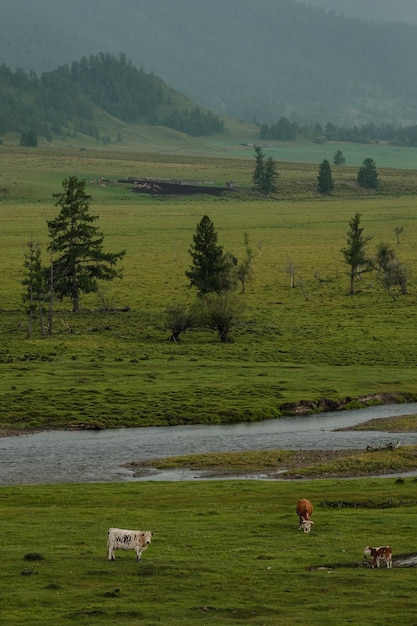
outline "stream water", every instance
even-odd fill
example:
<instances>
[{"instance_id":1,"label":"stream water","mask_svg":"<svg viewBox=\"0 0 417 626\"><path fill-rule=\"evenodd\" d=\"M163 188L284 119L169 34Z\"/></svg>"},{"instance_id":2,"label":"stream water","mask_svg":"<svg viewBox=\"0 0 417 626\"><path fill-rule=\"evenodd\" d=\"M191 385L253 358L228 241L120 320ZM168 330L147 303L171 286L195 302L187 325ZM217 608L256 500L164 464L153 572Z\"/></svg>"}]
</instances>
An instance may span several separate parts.
<instances>
[{"instance_id":1,"label":"stream water","mask_svg":"<svg viewBox=\"0 0 417 626\"><path fill-rule=\"evenodd\" d=\"M122 467L125 463L159 457L206 452L260 449L359 449L397 441L403 444L417 444L417 433L405 433L391 434L382 432L356 431L336 432L336 428L351 426L374 418L417 413L417 403L378 406L347 412L335 412L299 417L288 417L260 422L231 425L205 425L137 428L96 431L50 431L0 439L0 485L106 482L133 480L177 480L201 478L201 474L181 471L151 473L135 478L132 472Z\"/></svg>"}]
</instances>

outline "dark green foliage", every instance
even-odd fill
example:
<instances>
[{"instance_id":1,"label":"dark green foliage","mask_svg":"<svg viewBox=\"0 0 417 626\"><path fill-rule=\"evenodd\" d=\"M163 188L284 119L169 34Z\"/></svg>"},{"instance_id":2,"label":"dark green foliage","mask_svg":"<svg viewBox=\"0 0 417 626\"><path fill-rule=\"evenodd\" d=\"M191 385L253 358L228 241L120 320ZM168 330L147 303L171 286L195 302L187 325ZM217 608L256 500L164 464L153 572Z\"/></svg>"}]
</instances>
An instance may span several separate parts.
<instances>
[{"instance_id":1,"label":"dark green foliage","mask_svg":"<svg viewBox=\"0 0 417 626\"><path fill-rule=\"evenodd\" d=\"M260 132L260 139L269 139L285 141L292 141L296 139L297 135L300 131L300 127L294 122L290 122L287 118L281 117L277 123L269 126L266 124L262 124Z\"/></svg>"},{"instance_id":2,"label":"dark green foliage","mask_svg":"<svg viewBox=\"0 0 417 626\"><path fill-rule=\"evenodd\" d=\"M253 175L253 182L255 190L261 193L267 194L274 193L277 189L277 182L279 175L277 162L272 157L268 157L265 161L265 156L260 146L255 146L255 167Z\"/></svg>"},{"instance_id":3,"label":"dark green foliage","mask_svg":"<svg viewBox=\"0 0 417 626\"><path fill-rule=\"evenodd\" d=\"M214 292L218 293L232 289L234 285L232 274L233 262L228 256L223 253L223 247L217 244L218 237L213 223L206 214L201 220L197 226L196 232L193 238L194 244L191 245L189 252L193 261L190 270L186 272L186 276L190 279L190 286L196 287L200 296L207 293Z\"/></svg>"},{"instance_id":4,"label":"dark green foliage","mask_svg":"<svg viewBox=\"0 0 417 626\"><path fill-rule=\"evenodd\" d=\"M333 160L333 164L340 166L345 164L346 162L346 160L341 150L337 150L334 155Z\"/></svg>"},{"instance_id":5,"label":"dark green foliage","mask_svg":"<svg viewBox=\"0 0 417 626\"><path fill-rule=\"evenodd\" d=\"M370 158L366 158L363 163L358 172L357 181L360 187L370 189L377 189L379 183L378 178L378 174L375 162Z\"/></svg>"},{"instance_id":6,"label":"dark green foliage","mask_svg":"<svg viewBox=\"0 0 417 626\"><path fill-rule=\"evenodd\" d=\"M164 93L162 81L134 67L124 54L120 54L117 59L110 54L100 53L95 56L84 57L79 61L73 61L70 68L59 68L53 75L65 74L68 70L70 80L78 85L83 93L97 105L119 119L126 122L136 122L146 117L153 115L164 100Z\"/></svg>"},{"instance_id":7,"label":"dark green foliage","mask_svg":"<svg viewBox=\"0 0 417 626\"><path fill-rule=\"evenodd\" d=\"M355 279L360 278L363 273L372 269L373 265L371 260L366 253L366 248L371 238L363 236L363 227L361 227L361 214L357 212L349 223L349 229L347 233L347 247L341 250L345 263L349 266L350 288L349 292L352 296L355 292Z\"/></svg>"},{"instance_id":8,"label":"dark green foliage","mask_svg":"<svg viewBox=\"0 0 417 626\"><path fill-rule=\"evenodd\" d=\"M81 293L97 292L98 280L110 281L122 274L114 268L116 264L122 258L126 252L112 253L106 253L103 249L103 236L93 224L99 217L89 214L89 204L91 197L85 192L85 182L73 176L68 179L64 180L62 184L64 191L53 195L57 200L55 206L60 207L60 213L56 218L47 222L51 242L49 248L53 256L53 291L61 298L69 296L72 300L73 312L79 312L79 297Z\"/></svg>"},{"instance_id":9,"label":"dark green foliage","mask_svg":"<svg viewBox=\"0 0 417 626\"><path fill-rule=\"evenodd\" d=\"M25 131L21 133L20 141L19 145L25 147L37 147L38 143L38 139L36 133L33 131Z\"/></svg>"},{"instance_id":10,"label":"dark green foliage","mask_svg":"<svg viewBox=\"0 0 417 626\"><path fill-rule=\"evenodd\" d=\"M10 131L21 131L21 146L37 146L37 135L42 134L49 140L54 132L61 136L66 128L100 139L98 108L127 123L149 123L168 126L192 135L204 135L223 132L224 124L216 114L201 111L198 107L191 109L187 100L184 109L178 106L179 96L160 79L137 68L122 53L117 58L109 54L99 53L42 74L39 79L34 73L28 75L20 69L14 72L4 65L0 67L0 100L2 104L0 115L0 134ZM103 137L101 141L110 141L109 137Z\"/></svg>"},{"instance_id":11,"label":"dark green foliage","mask_svg":"<svg viewBox=\"0 0 417 626\"><path fill-rule=\"evenodd\" d=\"M330 194L334 187L334 183L331 168L328 160L326 158L320 165L317 180L317 188L320 193L325 194Z\"/></svg>"},{"instance_id":12,"label":"dark green foliage","mask_svg":"<svg viewBox=\"0 0 417 626\"><path fill-rule=\"evenodd\" d=\"M27 246L25 253L24 268L24 276L22 283L25 288L23 295L23 299L28 316L28 330L27 335L29 339L32 335L33 329L33 318L37 309L39 313L40 326L42 336L44 335L43 316L43 301L45 297L44 269L41 262L41 252L40 245L31 239Z\"/></svg>"},{"instance_id":13,"label":"dark green foliage","mask_svg":"<svg viewBox=\"0 0 417 626\"><path fill-rule=\"evenodd\" d=\"M214 133L220 133L224 132L224 122L216 115L209 111L204 112L197 107L191 111L175 109L171 114L163 118L162 121L155 121L157 123L193 136L202 136Z\"/></svg>"}]
</instances>

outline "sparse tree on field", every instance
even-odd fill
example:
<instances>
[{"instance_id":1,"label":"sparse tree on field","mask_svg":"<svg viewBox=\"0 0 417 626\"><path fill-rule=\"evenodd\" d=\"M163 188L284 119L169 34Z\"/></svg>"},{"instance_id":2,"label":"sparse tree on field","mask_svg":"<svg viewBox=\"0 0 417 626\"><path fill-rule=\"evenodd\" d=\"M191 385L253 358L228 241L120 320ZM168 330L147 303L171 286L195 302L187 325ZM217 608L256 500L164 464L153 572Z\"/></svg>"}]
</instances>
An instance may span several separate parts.
<instances>
[{"instance_id":1,"label":"sparse tree on field","mask_svg":"<svg viewBox=\"0 0 417 626\"><path fill-rule=\"evenodd\" d=\"M201 311L200 315L201 323L207 326L218 333L221 342L226 343L233 342L230 334L244 309L244 303L240 297L235 294L227 292L221 293L209 293L204 296L201 301Z\"/></svg>"},{"instance_id":2,"label":"sparse tree on field","mask_svg":"<svg viewBox=\"0 0 417 626\"><path fill-rule=\"evenodd\" d=\"M331 169L329 161L325 158L321 164L320 163L317 179L317 188L320 193L325 194L329 194L333 191L334 187L334 183Z\"/></svg>"},{"instance_id":3,"label":"sparse tree on field","mask_svg":"<svg viewBox=\"0 0 417 626\"><path fill-rule=\"evenodd\" d=\"M393 230L393 231L396 236L397 245L400 245L400 236L403 232L403 227L395 227Z\"/></svg>"},{"instance_id":4,"label":"sparse tree on field","mask_svg":"<svg viewBox=\"0 0 417 626\"><path fill-rule=\"evenodd\" d=\"M28 242L24 257L24 268L25 274L22 283L25 287L25 291L23 295L23 300L25 303L28 316L28 324L27 337L31 339L33 331L33 318L36 311L38 311L41 333L45 337L43 318L43 303L45 295L44 272L41 261L41 246L32 239Z\"/></svg>"},{"instance_id":5,"label":"sparse tree on field","mask_svg":"<svg viewBox=\"0 0 417 626\"><path fill-rule=\"evenodd\" d=\"M252 277L253 273L253 268L252 264L253 256L253 251L250 245L249 235L246 231L244 234L244 241L245 245L246 257L243 261L238 264L236 268L236 273L237 277L241 284L241 291L243 295L245 292L246 284L248 280Z\"/></svg>"},{"instance_id":6,"label":"sparse tree on field","mask_svg":"<svg viewBox=\"0 0 417 626\"><path fill-rule=\"evenodd\" d=\"M407 267L400 262L396 257L394 250L389 244L384 243L380 243L377 248L376 257L376 267L381 281L385 289L395 302L396 298L392 291L392 288L397 285L400 287L402 294L407 294L407 283L409 275L409 271Z\"/></svg>"},{"instance_id":7,"label":"sparse tree on field","mask_svg":"<svg viewBox=\"0 0 417 626\"><path fill-rule=\"evenodd\" d=\"M289 261L286 267L286 271L290 277L290 286L291 288L295 288L295 263L291 261Z\"/></svg>"},{"instance_id":8,"label":"sparse tree on field","mask_svg":"<svg viewBox=\"0 0 417 626\"><path fill-rule=\"evenodd\" d=\"M333 164L339 166L345 165L346 161L346 160L341 150L337 150L334 155L333 158Z\"/></svg>"},{"instance_id":9,"label":"sparse tree on field","mask_svg":"<svg viewBox=\"0 0 417 626\"><path fill-rule=\"evenodd\" d=\"M190 270L186 271L186 275L190 281L190 286L196 287L199 296L212 292L218 293L230 290L234 288L235 281L232 270L234 267L234 256L223 253L223 247L218 244L218 238L213 222L206 214L197 225L196 232L193 237L193 243L190 247L189 252L192 258L192 264Z\"/></svg>"},{"instance_id":10,"label":"sparse tree on field","mask_svg":"<svg viewBox=\"0 0 417 626\"><path fill-rule=\"evenodd\" d=\"M360 187L368 189L377 189L379 184L378 175L377 169L374 160L370 158L366 158L363 163L358 172L357 181Z\"/></svg>"},{"instance_id":11,"label":"sparse tree on field","mask_svg":"<svg viewBox=\"0 0 417 626\"><path fill-rule=\"evenodd\" d=\"M198 322L198 314L195 306L188 306L184 304L169 305L165 311L166 317L165 323L167 328L172 332L170 337L171 341L177 342L180 334L197 326Z\"/></svg>"},{"instance_id":12,"label":"sparse tree on field","mask_svg":"<svg viewBox=\"0 0 417 626\"><path fill-rule=\"evenodd\" d=\"M63 181L63 192L52 195L57 199L55 206L60 207L60 213L56 218L47 222L51 242L49 247L54 253L54 292L59 298L70 297L72 301L73 312L79 312L79 298L81 293L97 292L99 280L110 281L117 277L121 277L121 272L115 268L117 262L124 257L125 251L114 253L105 252L103 248L104 237L93 223L99 218L89 213L89 205L91 198L86 192L84 182L73 176Z\"/></svg>"},{"instance_id":13,"label":"sparse tree on field","mask_svg":"<svg viewBox=\"0 0 417 626\"><path fill-rule=\"evenodd\" d=\"M367 245L372 238L363 235L363 227L361 227L361 214L357 212L349 223L349 229L347 233L347 246L341 250L345 263L349 266L350 287L349 292L352 296L355 292L355 281L364 271L371 271L373 266L372 261L367 255L366 250Z\"/></svg>"}]
</instances>

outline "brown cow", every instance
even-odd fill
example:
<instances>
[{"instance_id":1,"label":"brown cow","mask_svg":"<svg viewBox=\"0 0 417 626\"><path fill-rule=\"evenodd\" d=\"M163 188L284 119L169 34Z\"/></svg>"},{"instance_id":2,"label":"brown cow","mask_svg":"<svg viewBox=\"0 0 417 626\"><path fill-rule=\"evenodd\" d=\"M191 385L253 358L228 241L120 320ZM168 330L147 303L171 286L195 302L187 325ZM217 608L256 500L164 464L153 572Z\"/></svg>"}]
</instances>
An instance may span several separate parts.
<instances>
[{"instance_id":1,"label":"brown cow","mask_svg":"<svg viewBox=\"0 0 417 626\"><path fill-rule=\"evenodd\" d=\"M315 523L310 519L313 512L313 507L311 502L307 499L301 499L297 501L296 510L297 514L299 517L299 529L303 529L304 532L307 533L311 532L311 527Z\"/></svg>"},{"instance_id":2,"label":"brown cow","mask_svg":"<svg viewBox=\"0 0 417 626\"><path fill-rule=\"evenodd\" d=\"M364 549L364 554L372 557L371 567L375 567L379 568L381 561L386 563L386 568L392 568L392 548L389 546L383 546L375 548L368 546Z\"/></svg>"}]
</instances>

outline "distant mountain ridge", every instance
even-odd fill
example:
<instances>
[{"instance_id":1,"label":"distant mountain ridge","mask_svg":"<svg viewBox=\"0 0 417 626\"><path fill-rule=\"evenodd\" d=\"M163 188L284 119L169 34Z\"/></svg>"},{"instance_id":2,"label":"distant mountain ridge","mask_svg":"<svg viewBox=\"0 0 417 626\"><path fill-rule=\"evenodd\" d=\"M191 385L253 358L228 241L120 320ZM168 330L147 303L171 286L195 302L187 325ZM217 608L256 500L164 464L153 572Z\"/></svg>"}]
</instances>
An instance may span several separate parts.
<instances>
[{"instance_id":1,"label":"distant mountain ridge","mask_svg":"<svg viewBox=\"0 0 417 626\"><path fill-rule=\"evenodd\" d=\"M1 0L2 10L0 25L0 57L5 65L41 72L101 51L115 55L126 54L135 66L154 73L174 89L185 94L197 104L220 114L243 120L274 124L282 115L300 123L329 122L351 126L375 121L400 125L415 124L417 117L417 83L415 76L417 29L415 25L376 23L343 17L297 0L116 0Z\"/></svg>"}]
</instances>

